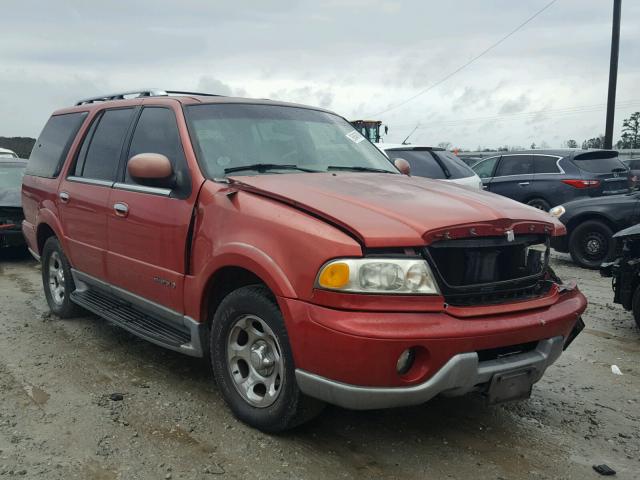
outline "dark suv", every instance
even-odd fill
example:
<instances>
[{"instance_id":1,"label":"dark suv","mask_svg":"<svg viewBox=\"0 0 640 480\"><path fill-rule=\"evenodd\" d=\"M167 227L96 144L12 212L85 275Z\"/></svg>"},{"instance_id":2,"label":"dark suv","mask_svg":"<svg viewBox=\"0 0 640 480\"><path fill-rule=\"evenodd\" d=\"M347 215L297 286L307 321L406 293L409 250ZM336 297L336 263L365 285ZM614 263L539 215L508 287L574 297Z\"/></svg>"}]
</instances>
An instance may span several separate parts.
<instances>
[{"instance_id":1,"label":"dark suv","mask_svg":"<svg viewBox=\"0 0 640 480\"><path fill-rule=\"evenodd\" d=\"M475 164L472 168L482 179L485 189L494 193L500 194L542 210L547 211L553 206L562 204L579 197L590 197L626 193L630 190L629 169L619 160L617 151L603 150L566 150L537 150L506 153L487 158Z\"/></svg>"}]
</instances>

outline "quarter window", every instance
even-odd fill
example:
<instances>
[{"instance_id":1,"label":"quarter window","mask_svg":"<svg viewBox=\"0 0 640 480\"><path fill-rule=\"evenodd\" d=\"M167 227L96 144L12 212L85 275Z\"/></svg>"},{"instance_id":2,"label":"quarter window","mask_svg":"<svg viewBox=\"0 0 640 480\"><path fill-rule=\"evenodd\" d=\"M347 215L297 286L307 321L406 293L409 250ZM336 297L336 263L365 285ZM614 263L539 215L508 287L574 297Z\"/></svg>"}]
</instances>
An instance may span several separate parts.
<instances>
[{"instance_id":1,"label":"quarter window","mask_svg":"<svg viewBox=\"0 0 640 480\"><path fill-rule=\"evenodd\" d=\"M559 161L558 157L538 155L534 155L534 161L535 173L560 173L557 162Z\"/></svg>"},{"instance_id":2,"label":"quarter window","mask_svg":"<svg viewBox=\"0 0 640 480\"><path fill-rule=\"evenodd\" d=\"M502 176L525 175L534 173L533 160L533 155L503 155L495 176Z\"/></svg>"},{"instance_id":3,"label":"quarter window","mask_svg":"<svg viewBox=\"0 0 640 480\"><path fill-rule=\"evenodd\" d=\"M148 107L143 109L142 113L138 121L131 143L128 156L129 159L134 156L141 153L155 153L165 155L171 162L174 172L180 172L186 168L186 160L179 135L177 123L173 111L167 108L153 107ZM125 171L125 182L131 184L137 183Z\"/></svg>"},{"instance_id":4,"label":"quarter window","mask_svg":"<svg viewBox=\"0 0 640 480\"><path fill-rule=\"evenodd\" d=\"M481 161L472 166L472 170L481 178L489 178L493 176L493 173L496 163L500 157L498 156L496 157L491 157Z\"/></svg>"},{"instance_id":5,"label":"quarter window","mask_svg":"<svg viewBox=\"0 0 640 480\"><path fill-rule=\"evenodd\" d=\"M106 110L99 119L95 121L83 142L76 164L75 175L81 177L109 181L115 179L122 148L122 144L130 123L133 108Z\"/></svg>"}]
</instances>

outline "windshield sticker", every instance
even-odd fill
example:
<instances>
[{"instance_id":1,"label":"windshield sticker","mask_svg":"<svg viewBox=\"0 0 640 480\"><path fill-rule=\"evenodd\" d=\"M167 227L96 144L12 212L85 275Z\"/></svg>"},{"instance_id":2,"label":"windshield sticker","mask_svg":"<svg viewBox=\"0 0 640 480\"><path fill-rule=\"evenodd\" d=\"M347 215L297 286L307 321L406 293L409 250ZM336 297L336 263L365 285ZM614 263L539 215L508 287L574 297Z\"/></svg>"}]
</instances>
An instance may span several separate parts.
<instances>
[{"instance_id":1,"label":"windshield sticker","mask_svg":"<svg viewBox=\"0 0 640 480\"><path fill-rule=\"evenodd\" d=\"M352 131L346 134L345 136L353 142L357 144L365 140L365 138L359 133L355 130L352 130Z\"/></svg>"}]
</instances>

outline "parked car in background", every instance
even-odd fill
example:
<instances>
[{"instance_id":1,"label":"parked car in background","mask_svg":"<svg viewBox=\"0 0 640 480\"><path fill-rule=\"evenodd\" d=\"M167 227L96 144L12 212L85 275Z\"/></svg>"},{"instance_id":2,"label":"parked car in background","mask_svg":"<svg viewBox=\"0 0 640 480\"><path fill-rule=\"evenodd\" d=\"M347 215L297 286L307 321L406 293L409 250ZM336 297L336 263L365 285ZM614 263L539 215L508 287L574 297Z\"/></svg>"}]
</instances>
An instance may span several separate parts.
<instances>
[{"instance_id":1,"label":"parked car in background","mask_svg":"<svg viewBox=\"0 0 640 480\"><path fill-rule=\"evenodd\" d=\"M640 187L640 158L633 159L626 159L622 162L629 168L630 172L630 179L631 187L636 189Z\"/></svg>"},{"instance_id":2,"label":"parked car in background","mask_svg":"<svg viewBox=\"0 0 640 480\"><path fill-rule=\"evenodd\" d=\"M70 318L80 306L153 343L192 356L209 358L219 391L237 418L270 433L293 427L320 413L324 402L355 409L377 409L421 404L442 393L452 396L478 391L492 403L528 398L534 385L581 330L586 299L574 284L562 284L549 265L549 239L566 231L556 218L501 197L424 178L404 175L342 117L323 109L273 101L149 90L127 100L124 93L87 99L52 114L35 145L23 183L24 232L33 254L41 258L44 295L53 314Z\"/></svg>"},{"instance_id":3,"label":"parked car in background","mask_svg":"<svg viewBox=\"0 0 640 480\"><path fill-rule=\"evenodd\" d=\"M612 287L614 291L614 303L620 304L627 310L632 311L636 325L640 328L640 225L634 225L614 234L613 240L616 244L615 249L618 255L615 261L602 264L600 271L603 277L612 277Z\"/></svg>"},{"instance_id":4,"label":"parked car in background","mask_svg":"<svg viewBox=\"0 0 640 480\"><path fill-rule=\"evenodd\" d=\"M553 237L552 242L552 247L561 252L569 252L575 263L587 268L598 268L601 263L611 259L615 252L612 237L618 231L640 222L640 192L635 191L628 194L579 199L551 208L550 213L564 223L567 229L567 235L563 237Z\"/></svg>"},{"instance_id":5,"label":"parked car in background","mask_svg":"<svg viewBox=\"0 0 640 480\"><path fill-rule=\"evenodd\" d=\"M13 159L18 159L18 155L13 151L9 149L4 148L0 148L0 159L10 158Z\"/></svg>"},{"instance_id":6,"label":"parked car in background","mask_svg":"<svg viewBox=\"0 0 640 480\"><path fill-rule=\"evenodd\" d=\"M486 190L508 197L542 210L548 211L552 206L561 204L580 197L592 197L625 193L630 190L628 168L619 160L617 151L607 150L566 150L537 150L503 153L483 160L472 167L482 180Z\"/></svg>"},{"instance_id":7,"label":"parked car in background","mask_svg":"<svg viewBox=\"0 0 640 480\"><path fill-rule=\"evenodd\" d=\"M411 145L379 143L375 145L386 154L392 161L402 158L409 162L411 169L411 175L447 181L473 188L482 189L482 182L472 169L452 153L442 148L417 145Z\"/></svg>"},{"instance_id":8,"label":"parked car in background","mask_svg":"<svg viewBox=\"0 0 640 480\"><path fill-rule=\"evenodd\" d=\"M465 164L471 167L483 159L484 157L468 155L463 154L465 153L461 153L457 155Z\"/></svg>"},{"instance_id":9,"label":"parked car in background","mask_svg":"<svg viewBox=\"0 0 640 480\"><path fill-rule=\"evenodd\" d=\"M0 158L0 248L17 247L24 246L25 243L21 227L23 216L20 191L23 177L27 161L12 157Z\"/></svg>"}]
</instances>

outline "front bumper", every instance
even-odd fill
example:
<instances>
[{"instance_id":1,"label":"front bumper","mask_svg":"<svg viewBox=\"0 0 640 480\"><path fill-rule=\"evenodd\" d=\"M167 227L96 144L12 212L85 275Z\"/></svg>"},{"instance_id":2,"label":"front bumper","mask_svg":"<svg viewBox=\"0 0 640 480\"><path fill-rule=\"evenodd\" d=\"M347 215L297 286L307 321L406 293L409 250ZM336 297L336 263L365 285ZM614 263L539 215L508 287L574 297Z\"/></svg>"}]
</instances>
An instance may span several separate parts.
<instances>
[{"instance_id":1,"label":"front bumper","mask_svg":"<svg viewBox=\"0 0 640 480\"><path fill-rule=\"evenodd\" d=\"M540 341L534 350L492 360L480 361L476 352L458 354L453 357L429 379L422 383L408 387L382 388L357 386L335 381L298 369L296 373L297 384L302 392L312 397L346 408L358 410L388 408L421 404L440 394L451 396L463 395L471 391L486 389L494 376L511 372L528 371L531 375L532 383L538 382L548 366L555 362L562 352L564 341L563 336L559 336Z\"/></svg>"}]
</instances>

